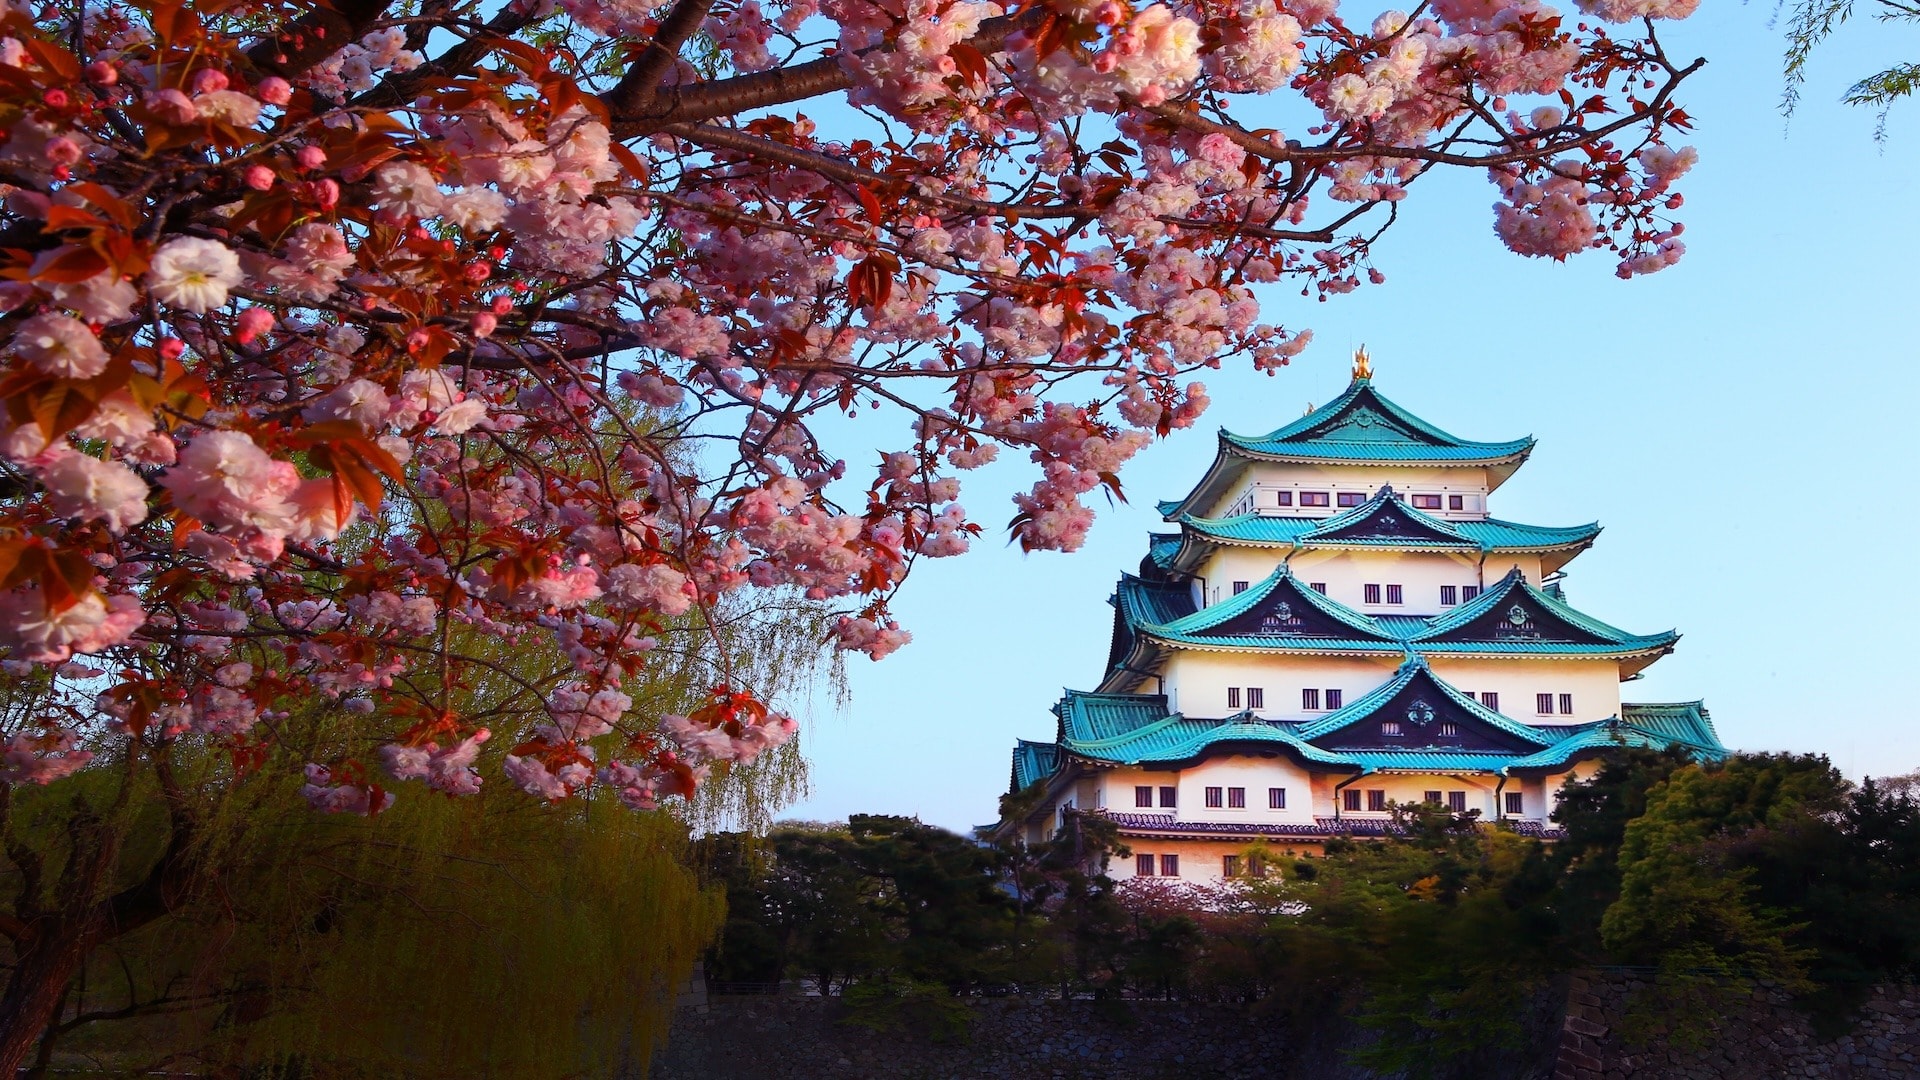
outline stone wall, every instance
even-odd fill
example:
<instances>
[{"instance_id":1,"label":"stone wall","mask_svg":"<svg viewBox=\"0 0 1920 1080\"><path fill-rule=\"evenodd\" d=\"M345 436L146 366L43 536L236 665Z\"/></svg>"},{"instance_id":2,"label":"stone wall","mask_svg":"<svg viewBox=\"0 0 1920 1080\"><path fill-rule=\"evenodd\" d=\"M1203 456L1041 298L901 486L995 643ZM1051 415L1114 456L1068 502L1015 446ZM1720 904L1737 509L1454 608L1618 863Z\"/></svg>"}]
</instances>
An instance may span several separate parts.
<instances>
[{"instance_id":1,"label":"stone wall","mask_svg":"<svg viewBox=\"0 0 1920 1080\"><path fill-rule=\"evenodd\" d=\"M1621 1029L1632 995L1646 988L1633 979L1575 979L1571 982L1554 1080L1625 1080L1629 1078L1668 1077L1707 1080L1751 1080L1792 1077L1826 1077L1874 1080L1920 1077L1920 986L1874 987L1850 1032L1833 1039L1819 1037L1808 1018L1783 992L1757 988L1743 1006L1704 1018L1708 1032L1694 1046L1670 1042L1636 1047Z\"/></svg>"}]
</instances>

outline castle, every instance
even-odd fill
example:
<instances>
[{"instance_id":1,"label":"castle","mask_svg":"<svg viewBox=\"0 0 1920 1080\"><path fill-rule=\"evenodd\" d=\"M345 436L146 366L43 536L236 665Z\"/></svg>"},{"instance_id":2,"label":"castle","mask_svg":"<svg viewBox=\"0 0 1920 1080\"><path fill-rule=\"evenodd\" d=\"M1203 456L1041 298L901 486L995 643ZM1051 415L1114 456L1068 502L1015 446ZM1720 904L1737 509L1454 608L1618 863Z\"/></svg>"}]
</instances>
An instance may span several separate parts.
<instances>
[{"instance_id":1,"label":"castle","mask_svg":"<svg viewBox=\"0 0 1920 1080\"><path fill-rule=\"evenodd\" d=\"M1678 633L1630 634L1571 607L1559 585L1567 563L1595 542L1600 526L1542 527L1490 517L1489 497L1532 453L1533 439L1483 443L1458 438L1416 417L1379 393L1364 350L1341 397L1264 436L1221 433L1215 460L1190 493L1158 507L1175 531L1153 534L1137 574L1123 574L1116 590L1108 666L1093 690L1067 692L1055 706L1055 737L1016 744L1011 789L1030 794L1026 816L992 826L993 834L1042 842L1072 813L1100 814L1114 821L1133 855L1111 873L1209 882L1259 871L1244 855L1255 841L1309 851L1335 835L1377 835L1390 828L1395 804L1432 803L1547 838L1561 785L1596 772L1600 755L1618 746L1682 747L1702 759L1726 755L1702 703L1623 703L1620 687L1674 648Z\"/></svg>"}]
</instances>

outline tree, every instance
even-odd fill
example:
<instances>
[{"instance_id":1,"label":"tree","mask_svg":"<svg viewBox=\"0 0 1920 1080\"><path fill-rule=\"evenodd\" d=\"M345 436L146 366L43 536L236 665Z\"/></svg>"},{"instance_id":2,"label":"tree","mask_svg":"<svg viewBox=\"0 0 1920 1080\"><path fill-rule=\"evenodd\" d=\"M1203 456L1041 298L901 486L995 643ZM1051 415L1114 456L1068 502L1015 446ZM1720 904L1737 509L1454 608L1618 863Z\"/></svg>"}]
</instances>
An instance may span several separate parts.
<instances>
[{"instance_id":1,"label":"tree","mask_svg":"<svg viewBox=\"0 0 1920 1080\"><path fill-rule=\"evenodd\" d=\"M311 7L277 0L10 8L1 20L0 305L0 642L10 666L51 676L44 707L6 731L5 784L53 782L117 745L128 759L183 739L251 758L283 743L282 714L317 699L360 721L365 737L300 762L315 807L370 815L403 783L468 795L482 783L481 748L498 733L498 771L536 797L560 801L600 784L636 809L691 795L714 772L786 740L796 726L716 647L701 700L679 713L636 706L632 683L676 637L724 642L724 615L799 598L836 606L830 640L878 659L907 640L886 607L915 559L958 554L979 529L960 506L958 474L1012 447L1039 467L1011 527L1027 549L1073 549L1086 533L1089 492L1119 493L1118 469L1149 439L1192 424L1206 402L1194 373L1230 360L1276 370L1307 338L1262 315L1255 288L1288 279L1325 298L1380 277L1371 250L1413 183L1435 168L1489 169L1500 195L1495 231L1517 253L1558 259L1605 247L1626 276L1661 269L1681 254L1673 184L1693 159L1666 139L1689 125L1673 94L1691 72L1662 49L1651 21L1688 15L1694 0L1578 0L1593 22L1574 25L1537 0L1459 1L1349 24L1328 0L1157 3L625 0L345 0ZM17 1064L37 1022L0 1002L0 1071ZM462 687L500 677L494 724L456 707ZM558 658L543 671L506 671L479 641ZM836 418L887 408L894 437ZM869 475L848 479L849 461L885 445Z\"/></svg>"},{"instance_id":2,"label":"tree","mask_svg":"<svg viewBox=\"0 0 1920 1080\"><path fill-rule=\"evenodd\" d=\"M1792 9L1786 31L1788 45L1784 66L1785 87L1782 98L1782 110L1790 117L1798 106L1807 75L1807 66L1815 50L1855 14L1855 0L1799 0ZM1876 139L1884 138L1886 121L1893 105L1920 89L1920 63L1901 62L1858 80L1842 96L1843 103L1879 108ZM1883 24L1920 23L1920 8L1900 0L1875 0L1870 7L1874 19Z\"/></svg>"}]
</instances>

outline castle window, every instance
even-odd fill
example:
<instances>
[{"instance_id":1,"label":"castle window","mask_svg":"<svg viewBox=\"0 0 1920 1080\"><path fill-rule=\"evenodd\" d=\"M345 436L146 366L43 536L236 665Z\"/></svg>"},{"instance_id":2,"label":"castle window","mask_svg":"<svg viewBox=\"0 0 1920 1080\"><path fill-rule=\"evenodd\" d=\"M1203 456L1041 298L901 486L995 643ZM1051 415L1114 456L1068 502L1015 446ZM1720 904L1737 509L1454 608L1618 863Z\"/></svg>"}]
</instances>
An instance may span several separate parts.
<instances>
[{"instance_id":1,"label":"castle window","mask_svg":"<svg viewBox=\"0 0 1920 1080\"><path fill-rule=\"evenodd\" d=\"M1153 804L1153 786L1142 785L1134 787L1135 803L1136 808L1151 808Z\"/></svg>"},{"instance_id":2,"label":"castle window","mask_svg":"<svg viewBox=\"0 0 1920 1080\"><path fill-rule=\"evenodd\" d=\"M1287 804L1286 799L1286 789L1278 787L1269 788L1269 809L1285 809Z\"/></svg>"},{"instance_id":3,"label":"castle window","mask_svg":"<svg viewBox=\"0 0 1920 1080\"><path fill-rule=\"evenodd\" d=\"M1429 790L1424 792L1423 798L1425 803L1436 806L1442 805L1442 792L1438 790Z\"/></svg>"},{"instance_id":4,"label":"castle window","mask_svg":"<svg viewBox=\"0 0 1920 1080\"><path fill-rule=\"evenodd\" d=\"M1543 715L1553 714L1554 709L1554 696L1550 693L1537 693L1536 697L1537 713Z\"/></svg>"},{"instance_id":5,"label":"castle window","mask_svg":"<svg viewBox=\"0 0 1920 1080\"><path fill-rule=\"evenodd\" d=\"M1366 792L1367 809L1376 813L1387 810L1387 792L1382 789L1371 789Z\"/></svg>"},{"instance_id":6,"label":"castle window","mask_svg":"<svg viewBox=\"0 0 1920 1080\"><path fill-rule=\"evenodd\" d=\"M1247 865L1249 876L1257 879L1266 877L1265 859L1258 853L1247 856Z\"/></svg>"},{"instance_id":7,"label":"castle window","mask_svg":"<svg viewBox=\"0 0 1920 1080\"><path fill-rule=\"evenodd\" d=\"M1467 810L1466 799L1467 793L1463 791L1448 791L1447 796L1447 805L1449 810L1455 813L1463 813Z\"/></svg>"},{"instance_id":8,"label":"castle window","mask_svg":"<svg viewBox=\"0 0 1920 1080\"><path fill-rule=\"evenodd\" d=\"M1278 506L1291 506L1293 503L1293 493L1290 491L1279 491L1275 493L1275 504Z\"/></svg>"},{"instance_id":9,"label":"castle window","mask_svg":"<svg viewBox=\"0 0 1920 1080\"><path fill-rule=\"evenodd\" d=\"M1339 689L1326 689L1324 699L1328 711L1340 709L1343 703L1343 691Z\"/></svg>"},{"instance_id":10,"label":"castle window","mask_svg":"<svg viewBox=\"0 0 1920 1080\"><path fill-rule=\"evenodd\" d=\"M1362 493L1354 492L1343 492L1338 494L1337 501L1338 506L1346 508L1361 506L1365 501L1365 497Z\"/></svg>"},{"instance_id":11,"label":"castle window","mask_svg":"<svg viewBox=\"0 0 1920 1080\"><path fill-rule=\"evenodd\" d=\"M1237 855L1226 855L1222 856L1223 864L1223 876L1227 878L1236 878L1241 876L1241 857Z\"/></svg>"},{"instance_id":12,"label":"castle window","mask_svg":"<svg viewBox=\"0 0 1920 1080\"><path fill-rule=\"evenodd\" d=\"M1230 787L1227 792L1228 800L1228 808L1235 809L1246 809L1246 789L1242 787Z\"/></svg>"},{"instance_id":13,"label":"castle window","mask_svg":"<svg viewBox=\"0 0 1920 1080\"><path fill-rule=\"evenodd\" d=\"M1221 808L1223 804L1223 788L1216 786L1205 787L1205 805L1209 808Z\"/></svg>"},{"instance_id":14,"label":"castle window","mask_svg":"<svg viewBox=\"0 0 1920 1080\"><path fill-rule=\"evenodd\" d=\"M1463 602L1471 601L1479 595L1481 591L1480 586L1474 585L1462 586L1461 596Z\"/></svg>"},{"instance_id":15,"label":"castle window","mask_svg":"<svg viewBox=\"0 0 1920 1080\"><path fill-rule=\"evenodd\" d=\"M1570 715L1574 712L1573 703L1573 695L1569 693L1563 693L1558 695L1558 710L1561 715Z\"/></svg>"},{"instance_id":16,"label":"castle window","mask_svg":"<svg viewBox=\"0 0 1920 1080\"><path fill-rule=\"evenodd\" d=\"M1136 876L1143 877L1151 877L1156 875L1156 860L1154 854L1137 854L1136 859Z\"/></svg>"},{"instance_id":17,"label":"castle window","mask_svg":"<svg viewBox=\"0 0 1920 1080\"><path fill-rule=\"evenodd\" d=\"M1456 586L1443 584L1440 588L1440 605L1445 606L1455 606L1458 602L1458 590Z\"/></svg>"},{"instance_id":18,"label":"castle window","mask_svg":"<svg viewBox=\"0 0 1920 1080\"><path fill-rule=\"evenodd\" d=\"M1347 811L1360 811L1362 807L1362 793L1356 789L1348 789L1343 792L1343 809Z\"/></svg>"},{"instance_id":19,"label":"castle window","mask_svg":"<svg viewBox=\"0 0 1920 1080\"><path fill-rule=\"evenodd\" d=\"M1172 786L1160 786L1159 791L1159 803L1162 808L1172 808L1176 806L1177 798L1177 788Z\"/></svg>"},{"instance_id":20,"label":"castle window","mask_svg":"<svg viewBox=\"0 0 1920 1080\"><path fill-rule=\"evenodd\" d=\"M1505 797L1505 813L1515 815L1524 814L1524 795L1520 792L1506 792Z\"/></svg>"},{"instance_id":21,"label":"castle window","mask_svg":"<svg viewBox=\"0 0 1920 1080\"><path fill-rule=\"evenodd\" d=\"M1446 738L1451 738L1458 737L1459 733L1456 723L1451 722L1443 722L1438 727L1437 733L1439 737Z\"/></svg>"},{"instance_id":22,"label":"castle window","mask_svg":"<svg viewBox=\"0 0 1920 1080\"><path fill-rule=\"evenodd\" d=\"M1241 689L1238 687L1229 687L1227 690L1227 705L1229 709L1237 710L1241 708Z\"/></svg>"},{"instance_id":23,"label":"castle window","mask_svg":"<svg viewBox=\"0 0 1920 1080\"><path fill-rule=\"evenodd\" d=\"M1234 581L1232 584L1232 591L1234 595L1238 595L1247 591L1250 582L1244 581Z\"/></svg>"},{"instance_id":24,"label":"castle window","mask_svg":"<svg viewBox=\"0 0 1920 1080\"><path fill-rule=\"evenodd\" d=\"M1318 492L1304 491L1299 493L1299 505L1303 507L1326 507L1330 505L1328 492Z\"/></svg>"},{"instance_id":25,"label":"castle window","mask_svg":"<svg viewBox=\"0 0 1920 1080\"><path fill-rule=\"evenodd\" d=\"M1404 595L1403 586L1398 584L1387 584L1386 589L1386 603L1390 605L1398 605L1404 603Z\"/></svg>"},{"instance_id":26,"label":"castle window","mask_svg":"<svg viewBox=\"0 0 1920 1080\"><path fill-rule=\"evenodd\" d=\"M1489 710L1498 711L1499 707L1499 697L1497 692L1482 692L1480 695L1481 704Z\"/></svg>"},{"instance_id":27,"label":"castle window","mask_svg":"<svg viewBox=\"0 0 1920 1080\"><path fill-rule=\"evenodd\" d=\"M1451 510L1464 510L1464 496L1460 495L1450 495L1448 498L1448 508Z\"/></svg>"},{"instance_id":28,"label":"castle window","mask_svg":"<svg viewBox=\"0 0 1920 1080\"><path fill-rule=\"evenodd\" d=\"M1320 711L1320 690L1313 688L1302 689L1302 709L1306 711Z\"/></svg>"},{"instance_id":29,"label":"castle window","mask_svg":"<svg viewBox=\"0 0 1920 1080\"><path fill-rule=\"evenodd\" d=\"M1413 508L1424 510L1437 510L1441 508L1441 496L1434 494L1416 494L1412 496Z\"/></svg>"},{"instance_id":30,"label":"castle window","mask_svg":"<svg viewBox=\"0 0 1920 1080\"><path fill-rule=\"evenodd\" d=\"M1324 596L1327 592L1327 583L1323 582L1314 582L1309 585L1310 588Z\"/></svg>"},{"instance_id":31,"label":"castle window","mask_svg":"<svg viewBox=\"0 0 1920 1080\"><path fill-rule=\"evenodd\" d=\"M1247 708L1255 710L1264 708L1264 689L1259 687L1248 687L1247 692Z\"/></svg>"},{"instance_id":32,"label":"castle window","mask_svg":"<svg viewBox=\"0 0 1920 1080\"><path fill-rule=\"evenodd\" d=\"M1159 857L1160 865L1160 876L1179 877L1179 860L1177 854L1164 854Z\"/></svg>"},{"instance_id":33,"label":"castle window","mask_svg":"<svg viewBox=\"0 0 1920 1080\"><path fill-rule=\"evenodd\" d=\"M1381 586L1377 584L1365 584L1363 588L1364 603L1376 605L1381 603Z\"/></svg>"},{"instance_id":34,"label":"castle window","mask_svg":"<svg viewBox=\"0 0 1920 1080\"><path fill-rule=\"evenodd\" d=\"M1380 732L1383 737L1400 737L1402 734L1401 724L1397 721L1382 721L1380 728Z\"/></svg>"}]
</instances>

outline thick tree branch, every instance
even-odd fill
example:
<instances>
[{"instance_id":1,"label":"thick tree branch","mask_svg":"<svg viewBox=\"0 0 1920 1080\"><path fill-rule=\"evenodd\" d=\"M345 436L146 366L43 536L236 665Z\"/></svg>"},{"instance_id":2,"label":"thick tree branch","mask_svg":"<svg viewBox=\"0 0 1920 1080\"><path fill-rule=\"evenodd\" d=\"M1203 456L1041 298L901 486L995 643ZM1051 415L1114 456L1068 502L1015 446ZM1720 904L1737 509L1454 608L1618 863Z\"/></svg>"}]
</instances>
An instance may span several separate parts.
<instances>
[{"instance_id":1,"label":"thick tree branch","mask_svg":"<svg viewBox=\"0 0 1920 1080\"><path fill-rule=\"evenodd\" d=\"M247 50L247 56L256 67L267 73L290 79L304 73L339 49L358 40L387 10L389 0L333 0L332 4L316 4L305 14L274 36L258 42Z\"/></svg>"},{"instance_id":2,"label":"thick tree branch","mask_svg":"<svg viewBox=\"0 0 1920 1080\"><path fill-rule=\"evenodd\" d=\"M683 44L701 26L712 7L713 0L678 0L671 12L660 24L653 37L620 81L603 99L610 112L617 116L637 114L653 101L660 84L672 67Z\"/></svg>"}]
</instances>

